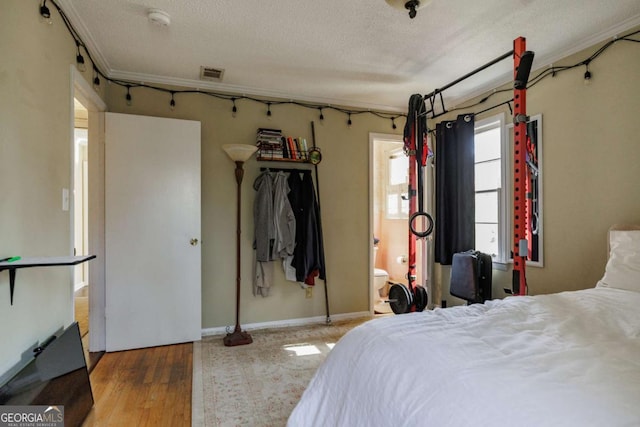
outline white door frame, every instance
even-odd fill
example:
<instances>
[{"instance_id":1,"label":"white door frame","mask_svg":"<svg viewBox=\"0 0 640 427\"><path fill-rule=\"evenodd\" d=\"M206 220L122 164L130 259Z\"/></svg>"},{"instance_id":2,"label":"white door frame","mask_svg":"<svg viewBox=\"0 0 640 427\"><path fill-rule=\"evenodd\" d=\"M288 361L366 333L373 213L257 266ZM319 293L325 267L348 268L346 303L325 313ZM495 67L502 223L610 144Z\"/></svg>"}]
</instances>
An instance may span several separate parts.
<instances>
[{"instance_id":1,"label":"white door frame","mask_svg":"<svg viewBox=\"0 0 640 427\"><path fill-rule=\"evenodd\" d=\"M373 238L374 234L373 230L374 226L373 222L374 218L374 200L375 196L374 191L374 163L375 141L385 141L402 142L403 136L396 134L369 133L369 187L368 191L369 195L369 239L368 243L369 251L369 284L368 288L369 310L372 316L374 313L374 302L372 296L372 291L375 279L374 270L375 267L374 260L375 253L373 243Z\"/></svg>"},{"instance_id":2,"label":"white door frame","mask_svg":"<svg viewBox=\"0 0 640 427\"><path fill-rule=\"evenodd\" d=\"M97 257L90 262L89 273L89 281L91 289L89 293L89 321L90 325L89 344L89 352L104 351L106 347L105 304L105 255L104 244L105 240L104 203L104 113L107 109L106 105L93 88L77 70L75 65L70 65L70 71L70 96L70 150L73 160L74 146L74 98L76 98L87 108L89 116L88 152L89 176L88 212L89 244L89 253ZM74 236L74 198L70 196L70 254L73 254ZM71 274L70 296L72 303L71 319L74 319L73 305L74 291L74 278ZM74 162L70 161L70 182L73 183L74 172ZM73 184L69 193L73 196Z\"/></svg>"}]
</instances>

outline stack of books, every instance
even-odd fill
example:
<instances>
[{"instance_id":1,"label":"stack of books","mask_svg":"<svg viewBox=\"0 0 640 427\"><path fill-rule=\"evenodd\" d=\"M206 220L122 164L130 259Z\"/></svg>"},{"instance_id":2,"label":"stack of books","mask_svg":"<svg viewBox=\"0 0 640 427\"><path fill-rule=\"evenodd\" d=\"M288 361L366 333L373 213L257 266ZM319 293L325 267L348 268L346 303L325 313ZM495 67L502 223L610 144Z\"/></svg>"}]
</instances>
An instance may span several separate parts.
<instances>
[{"instance_id":1,"label":"stack of books","mask_svg":"<svg viewBox=\"0 0 640 427\"><path fill-rule=\"evenodd\" d=\"M263 160L287 160L308 161L308 146L305 138L286 137L282 135L282 131L278 129L259 128L257 134L257 145L259 149L258 157Z\"/></svg>"},{"instance_id":2,"label":"stack of books","mask_svg":"<svg viewBox=\"0 0 640 427\"><path fill-rule=\"evenodd\" d=\"M256 144L259 150L259 157L266 158L283 158L284 155L282 142L283 138L282 131L278 129L259 128L257 132L257 140Z\"/></svg>"}]
</instances>

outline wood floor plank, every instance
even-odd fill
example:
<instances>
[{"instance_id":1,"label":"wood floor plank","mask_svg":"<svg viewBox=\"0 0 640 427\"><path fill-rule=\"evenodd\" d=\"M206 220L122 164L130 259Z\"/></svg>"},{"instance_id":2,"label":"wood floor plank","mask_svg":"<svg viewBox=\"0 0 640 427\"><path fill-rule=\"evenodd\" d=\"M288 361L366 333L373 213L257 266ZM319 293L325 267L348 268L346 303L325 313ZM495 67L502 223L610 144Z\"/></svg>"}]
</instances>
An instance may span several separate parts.
<instances>
[{"instance_id":1,"label":"wood floor plank","mask_svg":"<svg viewBox=\"0 0 640 427\"><path fill-rule=\"evenodd\" d=\"M191 426L191 395L193 343L172 345L111 353L105 354L90 375L94 397L94 407L82 426L86 427L97 426L103 427L129 425L136 426Z\"/></svg>"}]
</instances>

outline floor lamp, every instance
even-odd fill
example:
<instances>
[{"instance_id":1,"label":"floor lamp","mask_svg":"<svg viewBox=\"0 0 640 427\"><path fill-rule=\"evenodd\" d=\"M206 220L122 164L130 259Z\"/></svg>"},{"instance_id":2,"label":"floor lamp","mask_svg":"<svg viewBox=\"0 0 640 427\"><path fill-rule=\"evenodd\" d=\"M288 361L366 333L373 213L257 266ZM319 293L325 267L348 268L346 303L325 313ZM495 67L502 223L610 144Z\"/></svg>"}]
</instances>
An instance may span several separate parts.
<instances>
[{"instance_id":1,"label":"floor lamp","mask_svg":"<svg viewBox=\"0 0 640 427\"><path fill-rule=\"evenodd\" d=\"M240 314L241 268L241 185L244 173L243 167L243 163L249 159L257 150L256 146L245 144L228 144L221 146L229 157L236 165L235 174L237 185L237 209L236 232L236 322L234 331L226 335L223 340L225 346L231 346L244 345L252 343L252 338L250 334L241 330L239 318Z\"/></svg>"}]
</instances>

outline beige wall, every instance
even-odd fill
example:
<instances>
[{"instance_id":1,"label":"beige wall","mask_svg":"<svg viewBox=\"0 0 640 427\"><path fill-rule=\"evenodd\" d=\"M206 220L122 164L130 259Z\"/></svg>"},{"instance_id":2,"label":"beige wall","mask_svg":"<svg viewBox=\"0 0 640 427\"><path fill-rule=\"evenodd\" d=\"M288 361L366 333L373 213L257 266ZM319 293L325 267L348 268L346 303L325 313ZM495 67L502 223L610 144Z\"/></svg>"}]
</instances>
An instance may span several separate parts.
<instances>
[{"instance_id":1,"label":"beige wall","mask_svg":"<svg viewBox=\"0 0 640 427\"><path fill-rule=\"evenodd\" d=\"M640 187L637 180L640 175L640 95L640 52L636 43L618 42L590 64L590 70L593 76L589 85L584 84L584 66L569 70L543 80L527 91L527 110L530 115L543 114L543 150L544 268L527 267L527 276L531 295L592 287L602 276L606 262L607 230L614 223L640 223ZM511 272L494 271L494 296L503 296L502 287L510 287ZM600 46L594 46L554 64L555 66L572 65L589 57ZM512 92L503 97L494 96L477 111L510 98ZM448 268L443 268L441 272L444 290L443 295L448 295ZM480 119L509 109L497 109L475 118ZM528 49L536 51L535 40L527 40Z\"/></svg>"},{"instance_id":2,"label":"beige wall","mask_svg":"<svg viewBox=\"0 0 640 427\"><path fill-rule=\"evenodd\" d=\"M61 20L50 26L39 21L39 1L5 0L0 3L0 114L0 180L3 184L0 199L0 257L18 256L58 256L71 254L70 231L70 212L62 211L62 188L71 188L71 109L70 64L75 63L75 46ZM68 326L72 320L72 269L65 267L22 269L17 272L14 305L9 303L9 272L0 272L0 323L2 327L0 338L0 376L20 360L20 354L59 329ZM55 17L55 10L50 6Z\"/></svg>"},{"instance_id":3,"label":"beige wall","mask_svg":"<svg viewBox=\"0 0 640 427\"><path fill-rule=\"evenodd\" d=\"M199 120L202 124L203 208L203 328L222 326L234 323L234 282L235 200L233 166L220 149L222 143L253 143L257 127L280 127L288 134L311 138L310 121L316 121L316 136L325 157L319 167L331 313L368 311L369 292L368 145L369 132L392 133L390 121L366 115L353 116L353 126L348 130L345 115L325 110L325 124L319 124L318 111L292 106L273 106L273 119L267 120L264 105L241 101L237 118L232 118L230 102L199 95L178 95L176 111L170 112L168 95L134 88L132 108L124 104L124 89L111 85L107 99L111 111ZM529 112L543 114L544 162L545 267L528 269L532 294L591 287L601 275L606 259L606 229L613 223L640 222L639 152L640 62L636 43L619 43L590 65L594 80L590 86L583 85L581 68L545 80L529 91ZM0 214L0 256L70 254L70 215L61 209L61 189L71 187L71 132L70 65L75 62L75 45L53 9L54 25L41 24L38 19L38 1L6 0L0 4L0 174L3 184ZM20 353L72 320L70 268L37 268L18 272L14 306L9 305L8 272L0 273L0 323L4 325L0 350L0 373L18 361ZM262 166L253 159L247 163L243 199L243 268L242 323L250 323L324 315L324 298L321 285L309 301L297 287L279 277L269 298L254 298L250 291L252 255L251 184ZM561 62L565 64L585 58L594 48ZM496 276L498 288L511 275L502 272ZM535 51L535 40L529 40L529 48ZM398 119L398 134L405 123Z\"/></svg>"},{"instance_id":4,"label":"beige wall","mask_svg":"<svg viewBox=\"0 0 640 427\"><path fill-rule=\"evenodd\" d=\"M116 112L198 120L202 122L202 186L203 328L221 327L235 322L235 189L234 166L221 149L222 144L233 143L255 144L257 127L281 128L286 135L306 137L311 142L311 121L315 122L316 140L323 153L322 163L318 167L319 173L330 310L332 314L369 311L369 253L368 192L369 132L392 133L391 121L366 114L353 116L351 128L347 127L347 115L324 109L324 123L319 123L319 111L290 105L272 106L273 117L268 120L265 105L250 101L237 101L238 112L235 118L231 114L232 102L198 94L177 94L175 111L169 109L170 95L146 89L132 89L133 106L127 106L125 100L126 89L112 86L107 101L110 111ZM273 164L252 159L245 164L242 207L242 272L241 323L263 322L325 315L324 286L319 281L311 299L305 299L305 293L297 284L285 281L280 268L276 268L276 280L269 297L255 297L251 294L253 221L252 212L255 192L251 186L260 169ZM404 120L397 120L398 132L404 125Z\"/></svg>"}]
</instances>

